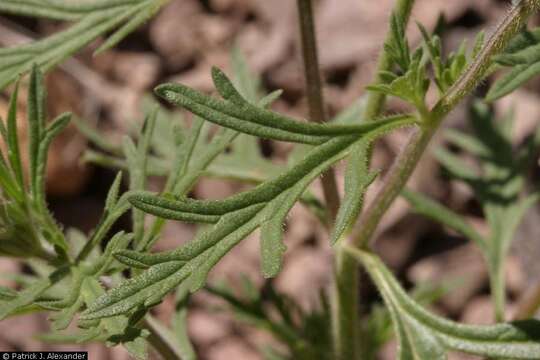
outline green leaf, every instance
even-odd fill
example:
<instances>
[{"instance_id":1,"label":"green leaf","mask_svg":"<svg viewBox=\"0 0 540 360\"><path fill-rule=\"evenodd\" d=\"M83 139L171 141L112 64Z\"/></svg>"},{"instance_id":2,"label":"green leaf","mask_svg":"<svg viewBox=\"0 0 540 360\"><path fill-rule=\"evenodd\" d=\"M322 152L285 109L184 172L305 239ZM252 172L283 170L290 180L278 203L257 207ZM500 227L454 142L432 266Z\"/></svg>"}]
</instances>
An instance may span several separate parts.
<instances>
[{"instance_id":1,"label":"green leaf","mask_svg":"<svg viewBox=\"0 0 540 360\"><path fill-rule=\"evenodd\" d=\"M469 153L480 158L485 158L490 156L491 150L477 138L475 136L467 134L463 132L452 129L447 129L444 134L445 139L452 144Z\"/></svg>"},{"instance_id":2,"label":"green leaf","mask_svg":"<svg viewBox=\"0 0 540 360\"><path fill-rule=\"evenodd\" d=\"M281 226L289 210L300 197L310 183L333 164L348 155L354 143L363 142L368 143L394 129L415 124L416 119L408 114L387 118L373 124L351 125L324 125L299 122L251 104L240 95L223 73L215 68L213 76L216 87L225 100L217 100L180 85L165 85L158 88L157 92L174 103L181 104L203 119L250 134L266 133L270 138L314 140L317 145L292 169L247 191L222 200L195 200L184 196L172 197L169 192L184 194L202 171L238 134L230 130L222 130L213 139L211 145L207 145L208 126L197 119L192 127L193 136L182 142L176 161L173 180L169 179L167 186L168 191L159 196L145 192L135 192L128 195L129 201L138 209L168 219L213 223L211 227L189 243L172 251L154 254L128 250L115 251L114 255L117 260L129 266L146 270L123 282L92 302L80 318L85 322L127 314L138 314L159 303L166 294L179 286L194 292L204 286L209 272L222 257L257 228L262 227L264 236L260 243L264 276L275 276L279 270L284 249ZM153 243L159 232L160 220L156 220L154 228L145 237L143 250ZM134 158L136 150L131 141L126 144L126 157ZM250 149L256 148L252 139L241 144Z\"/></svg>"},{"instance_id":3,"label":"green leaf","mask_svg":"<svg viewBox=\"0 0 540 360\"><path fill-rule=\"evenodd\" d=\"M37 164L33 181L34 186L33 187L34 195L36 203L40 205L45 212L46 207L45 200L45 181L48 152L50 146L55 137L68 125L71 119L71 113L65 113L60 115L43 131L38 148L37 159ZM61 246L65 247L65 244Z\"/></svg>"},{"instance_id":4,"label":"green leaf","mask_svg":"<svg viewBox=\"0 0 540 360\"><path fill-rule=\"evenodd\" d=\"M402 76L396 77L388 84L376 84L367 86L366 89L372 91L379 92L387 95L391 95L402 99L412 104L419 109L423 109L425 107L424 102L425 96L429 87L430 82L426 76L425 63L422 59L421 47L420 51L415 54L410 65L408 66L408 70Z\"/></svg>"},{"instance_id":5,"label":"green leaf","mask_svg":"<svg viewBox=\"0 0 540 360\"><path fill-rule=\"evenodd\" d=\"M145 338L148 334L146 332L130 327L129 320L128 318L121 316L111 318L102 320L100 325L102 325L103 329L107 334L107 340L112 344L116 344L121 343L135 359L143 360L147 359L147 343ZM86 278L83 282L81 292L87 307L98 299L104 294L104 291L97 280L93 278Z\"/></svg>"},{"instance_id":6,"label":"green leaf","mask_svg":"<svg viewBox=\"0 0 540 360\"><path fill-rule=\"evenodd\" d=\"M116 252L114 255L117 260L127 265L139 268L147 268L157 264L172 261L185 262L199 255L216 244L222 239L233 233L235 230L245 223L261 210L262 205L255 205L250 207L229 213L221 217L214 227L198 236L196 239L181 247L172 251L154 254L144 253L127 250Z\"/></svg>"},{"instance_id":7,"label":"green leaf","mask_svg":"<svg viewBox=\"0 0 540 360\"><path fill-rule=\"evenodd\" d=\"M112 209L105 211L98 225L92 234L89 240L78 254L76 258L76 264L86 259L92 252L96 246L100 244L114 224L123 214L129 210L130 206L127 200L128 193L124 193L120 198Z\"/></svg>"},{"instance_id":8,"label":"green leaf","mask_svg":"<svg viewBox=\"0 0 540 360\"><path fill-rule=\"evenodd\" d=\"M167 182L164 188L164 193L170 192L177 193L179 183L179 179L184 175L185 175L192 159L195 149L201 137L201 133L204 123L202 119L196 117L190 130L188 140L183 142L177 148L170 176L168 177Z\"/></svg>"},{"instance_id":9,"label":"green leaf","mask_svg":"<svg viewBox=\"0 0 540 360\"><path fill-rule=\"evenodd\" d=\"M76 300L73 304L50 316L49 319L53 321L52 328L57 331L66 329L69 325L78 311L79 311L82 306L84 302L82 297L78 296Z\"/></svg>"},{"instance_id":10,"label":"green leaf","mask_svg":"<svg viewBox=\"0 0 540 360\"><path fill-rule=\"evenodd\" d=\"M84 274L88 276L93 276L97 277L105 274L115 260L114 253L121 251L127 248L128 244L133 240L135 234L127 233L121 231L113 236L108 242L106 246L105 250L101 256L90 265L83 269Z\"/></svg>"},{"instance_id":11,"label":"green leaf","mask_svg":"<svg viewBox=\"0 0 540 360\"><path fill-rule=\"evenodd\" d=\"M443 205L419 193L404 189L401 194L409 203L415 212L425 216L447 226L463 235L476 243L476 244L483 252L487 252L488 246L486 240L459 215Z\"/></svg>"},{"instance_id":12,"label":"green leaf","mask_svg":"<svg viewBox=\"0 0 540 360\"><path fill-rule=\"evenodd\" d=\"M58 20L76 20L84 16L88 13L97 11L110 10L123 5L136 4L139 0L98 0L75 2L68 0L3 0L0 4L0 11L17 15L22 15L32 17L48 18Z\"/></svg>"},{"instance_id":13,"label":"green leaf","mask_svg":"<svg viewBox=\"0 0 540 360\"><path fill-rule=\"evenodd\" d=\"M299 183L273 200L269 212L268 220L263 223L261 227L261 270L264 277L269 278L275 277L280 272L282 265L282 257L286 250L286 247L283 241L284 223L289 212L305 190L305 184Z\"/></svg>"},{"instance_id":14,"label":"green leaf","mask_svg":"<svg viewBox=\"0 0 540 360\"><path fill-rule=\"evenodd\" d=\"M260 97L260 78L251 72L244 56L238 47L234 47L231 54L231 62L235 79L234 83L240 94L249 102L254 104L258 102Z\"/></svg>"},{"instance_id":15,"label":"green leaf","mask_svg":"<svg viewBox=\"0 0 540 360\"><path fill-rule=\"evenodd\" d=\"M10 99L7 120L7 140L8 158L17 183L22 187L24 183L22 164L20 153L18 133L17 122L17 110L18 92L19 84L17 84Z\"/></svg>"},{"instance_id":16,"label":"green leaf","mask_svg":"<svg viewBox=\"0 0 540 360\"><path fill-rule=\"evenodd\" d=\"M74 124L77 128L90 142L94 144L99 148L113 154L118 155L122 153L122 147L107 141L102 134L96 129L92 126L88 124L88 122L75 116L74 116L72 120Z\"/></svg>"},{"instance_id":17,"label":"green leaf","mask_svg":"<svg viewBox=\"0 0 540 360\"><path fill-rule=\"evenodd\" d=\"M295 197L300 196L304 189L322 172L345 155L343 152L354 139L340 137L321 146L316 153L305 159L304 164L300 165L289 174L284 174L280 182L262 184L253 191L244 193L225 200L211 201L186 199L175 201L144 193L131 196L130 201L137 207L164 215L178 217L187 214L222 217L210 230L202 234L201 237L174 251L150 256L143 254L137 255L126 251L118 253L117 258L130 264L139 263L141 267L151 265L149 269L141 275L127 281L108 293L88 309L84 318L90 319L116 315L130 311L139 306L151 306L160 301L163 296L185 280L189 284L189 288L194 291L203 286L209 271L230 249L273 216L278 203L283 201L279 195L294 187ZM273 274L276 268L275 259L267 274ZM288 199L292 207L296 198Z\"/></svg>"},{"instance_id":18,"label":"green leaf","mask_svg":"<svg viewBox=\"0 0 540 360\"><path fill-rule=\"evenodd\" d=\"M474 102L470 114L474 137L455 130L448 132L445 136L451 144L475 157L478 164L474 169L457 155L438 148L435 155L451 176L465 182L472 189L480 203L489 228L489 233L485 236L481 237L458 215L446 208L418 194L406 193L404 195L418 212L460 232L479 246L487 262L497 319L502 320L504 316L505 290L503 271L504 262L516 230L527 209L539 199L536 193L520 200L525 184L525 175L528 156L523 156L525 150L530 154L536 153L538 145L533 137L524 147L517 152L512 143L513 118L511 112L503 119L496 119L493 112L484 102Z\"/></svg>"},{"instance_id":19,"label":"green leaf","mask_svg":"<svg viewBox=\"0 0 540 360\"><path fill-rule=\"evenodd\" d=\"M234 141L228 151L221 154L213 161L205 172L205 175L220 178L253 183L259 183L278 175L283 170L283 166L277 165L262 155L257 138L244 134L240 134ZM267 108L276 98L280 93L279 91L275 92L260 100L260 78L253 74L248 67L247 63L238 48L234 48L232 52L231 59L234 83L237 88L239 93L250 103L256 105L261 108Z\"/></svg>"},{"instance_id":20,"label":"green leaf","mask_svg":"<svg viewBox=\"0 0 540 360\"><path fill-rule=\"evenodd\" d=\"M122 172L118 172L116 176L114 181L109 190L106 198L104 210L106 211L110 211L116 206L118 199L119 192L122 180Z\"/></svg>"},{"instance_id":21,"label":"green leaf","mask_svg":"<svg viewBox=\"0 0 540 360\"><path fill-rule=\"evenodd\" d=\"M442 349L460 351L476 355L497 358L526 359L537 359L540 355L540 322L535 320L524 321L485 326L459 324L432 314L410 298L383 263L375 255L346 246L345 250L362 263L381 293L387 306L392 312L392 319L398 335L400 359L446 359Z\"/></svg>"},{"instance_id":22,"label":"green leaf","mask_svg":"<svg viewBox=\"0 0 540 360\"><path fill-rule=\"evenodd\" d=\"M515 65L508 73L498 80L495 83L490 89L485 99L488 102L492 102L505 96L512 92L537 75L540 74L540 61L532 64L522 65Z\"/></svg>"},{"instance_id":23,"label":"green leaf","mask_svg":"<svg viewBox=\"0 0 540 360\"><path fill-rule=\"evenodd\" d=\"M37 175L39 148L45 126L45 91L43 85L43 76L37 66L33 66L30 76L30 80L28 96L28 102L27 117L29 132L29 148L30 170L30 181L32 194L36 195L38 186L37 181L38 175Z\"/></svg>"},{"instance_id":24,"label":"green leaf","mask_svg":"<svg viewBox=\"0 0 540 360\"><path fill-rule=\"evenodd\" d=\"M4 286L0 286L0 301L8 301L14 299L16 296L17 298L17 293L13 290L9 288Z\"/></svg>"},{"instance_id":25,"label":"green leaf","mask_svg":"<svg viewBox=\"0 0 540 360\"><path fill-rule=\"evenodd\" d=\"M452 177L456 178L469 183L473 183L479 178L479 174L469 165L457 156L450 152L441 148L435 149L435 156L444 168L444 169L450 173Z\"/></svg>"},{"instance_id":26,"label":"green leaf","mask_svg":"<svg viewBox=\"0 0 540 360\"><path fill-rule=\"evenodd\" d=\"M336 219L336 223L332 232L331 239L331 244L334 245L348 233L356 221L362 207L364 195L368 187L375 179L377 173L369 173L367 157L367 146L363 143L358 143L352 148L345 174L345 193L344 198L337 215Z\"/></svg>"},{"instance_id":27,"label":"green leaf","mask_svg":"<svg viewBox=\"0 0 540 360\"><path fill-rule=\"evenodd\" d=\"M397 13L392 13L390 20L390 28L391 36L389 41L385 44L384 48L385 52L389 55L392 60L392 62L398 65L402 71L406 72L410 66L411 58L408 41L405 32L406 21L400 18Z\"/></svg>"},{"instance_id":28,"label":"green leaf","mask_svg":"<svg viewBox=\"0 0 540 360\"><path fill-rule=\"evenodd\" d=\"M51 344L84 344L96 341L100 341L103 342L107 341L108 335L102 331L102 329L96 327L96 328L89 329L72 332L73 331L65 332L61 331L55 332L50 332L36 335L35 338L40 341Z\"/></svg>"},{"instance_id":29,"label":"green leaf","mask_svg":"<svg viewBox=\"0 0 540 360\"><path fill-rule=\"evenodd\" d=\"M125 139L124 148L124 154L127 161L130 178L130 191L140 191L145 190L147 178L147 172L148 156L155 126L158 108L157 107L145 118L141 132L142 136L137 146L128 138ZM144 213L135 209L133 211L133 231L135 235L135 242L140 242L144 235Z\"/></svg>"},{"instance_id":30,"label":"green leaf","mask_svg":"<svg viewBox=\"0 0 540 360\"><path fill-rule=\"evenodd\" d=\"M530 31L526 30L517 36L512 40L503 54L495 57L495 61L503 66L511 67L507 74L498 79L493 85L486 96L486 101L491 102L496 100L510 93L540 73L540 28L536 28Z\"/></svg>"},{"instance_id":31,"label":"green leaf","mask_svg":"<svg viewBox=\"0 0 540 360\"><path fill-rule=\"evenodd\" d=\"M124 281L120 287L114 288L105 294L100 296L93 302L91 302L87 310L82 313L81 319L86 320L90 320L104 318L124 314L145 304L145 301L157 293L161 294L164 287L169 291L176 286L189 275L182 262L173 261L156 265L152 267L147 271L140 275L128 280Z\"/></svg>"},{"instance_id":32,"label":"green leaf","mask_svg":"<svg viewBox=\"0 0 540 360\"><path fill-rule=\"evenodd\" d=\"M146 2L142 2L139 7L132 7L138 11L123 25L111 35L107 38L108 39L95 50L94 54L97 55L113 47L141 25L145 23L152 18L167 1L161 0L147 0Z\"/></svg>"},{"instance_id":33,"label":"green leaf","mask_svg":"<svg viewBox=\"0 0 540 360\"><path fill-rule=\"evenodd\" d=\"M426 49L434 70L434 79L441 95L443 95L457 80L471 62L476 58L484 43L484 32L480 30L475 39L475 43L473 49L469 55L467 53L467 43L466 39L462 41L457 52L449 54L444 60L442 45L439 36L435 35L430 35L426 29L419 23L417 23L424 40L424 46Z\"/></svg>"},{"instance_id":34,"label":"green leaf","mask_svg":"<svg viewBox=\"0 0 540 360\"><path fill-rule=\"evenodd\" d=\"M245 101L234 88L229 79L218 68L213 68L212 74L215 85L224 100L220 101L207 96L181 84L166 84L158 86L155 90L157 94L166 100L176 105L182 106L204 119L229 128L248 134L270 139L311 144L320 144L326 141L331 137L340 135L345 136L353 134L360 136L373 130L378 124L374 122L358 125L336 125L320 124L298 121L268 110L262 109Z\"/></svg>"},{"instance_id":35,"label":"green leaf","mask_svg":"<svg viewBox=\"0 0 540 360\"><path fill-rule=\"evenodd\" d=\"M119 27L98 49L99 53L115 45L136 28L145 22L159 10L167 1L161 0L116 0L110 1L98 0L82 3L74 3L70 1L58 1L14 0L3 0L0 4L0 12L4 12L28 16L45 17L62 20L76 21L75 24L60 32L38 41L9 48L0 49L0 90L12 82L20 74L30 71L34 63L47 71L101 36Z\"/></svg>"},{"instance_id":36,"label":"green leaf","mask_svg":"<svg viewBox=\"0 0 540 360\"><path fill-rule=\"evenodd\" d=\"M66 275L66 268L60 268L47 277L36 281L35 281L26 288L18 293L17 297L7 302L0 302L0 320L4 319L9 315L34 302L48 289L54 284L56 283Z\"/></svg>"}]
</instances>

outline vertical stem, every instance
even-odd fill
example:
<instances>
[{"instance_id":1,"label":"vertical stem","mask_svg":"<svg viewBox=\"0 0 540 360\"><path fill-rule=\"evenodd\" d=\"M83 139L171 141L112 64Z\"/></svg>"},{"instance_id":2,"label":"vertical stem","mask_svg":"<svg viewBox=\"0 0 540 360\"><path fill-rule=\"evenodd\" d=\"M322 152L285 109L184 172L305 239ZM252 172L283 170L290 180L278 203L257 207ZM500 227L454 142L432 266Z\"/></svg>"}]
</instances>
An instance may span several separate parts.
<instances>
[{"instance_id":1,"label":"vertical stem","mask_svg":"<svg viewBox=\"0 0 540 360\"><path fill-rule=\"evenodd\" d=\"M506 292L504 278L504 264L499 260L504 258L502 256L492 264L489 264L489 273L490 285L492 300L494 304L494 313L496 322L503 322L505 317L504 311L505 313Z\"/></svg>"},{"instance_id":2,"label":"vertical stem","mask_svg":"<svg viewBox=\"0 0 540 360\"><path fill-rule=\"evenodd\" d=\"M382 217L409 179L431 139L446 115L481 82L491 62L491 58L505 47L510 39L518 32L522 25L526 23L529 16L540 8L540 0L526 0L516 4L488 40L477 57L460 77L449 91L444 95L430 112L424 110L420 115L422 126L414 132L409 141L392 166L383 185L372 204L364 213L355 227L349 239L352 246L358 248L367 248ZM351 267L348 261L343 261L344 266L339 269L338 279L348 276L352 278L358 275L351 274ZM345 317L350 311L341 310L343 321L347 321ZM373 105L374 110L378 107Z\"/></svg>"},{"instance_id":3,"label":"vertical stem","mask_svg":"<svg viewBox=\"0 0 540 360\"><path fill-rule=\"evenodd\" d=\"M312 2L311 0L297 0L297 5L299 20L303 61L306 85L306 93L309 107L310 121L321 122L326 122L326 115L318 57ZM338 211L340 202L337 187L335 174L333 169L329 169L323 175L321 179L325 200L333 220L336 216Z\"/></svg>"},{"instance_id":4,"label":"vertical stem","mask_svg":"<svg viewBox=\"0 0 540 360\"><path fill-rule=\"evenodd\" d=\"M340 247L336 250L335 273L335 280L332 298L332 320L335 354L337 359L343 360L348 359L361 359L366 352L361 349L360 335L362 330L359 323L360 303L358 289L360 280L357 261ZM367 101L363 116L363 120L371 120L380 115L383 109L386 97L383 93L375 92L370 92L367 97ZM393 11L395 15L407 24L415 1L413 0L398 0ZM383 71L391 71L393 64L384 48L380 51L374 83L381 83L382 79L379 74ZM392 34L389 30L385 40L385 45L392 40Z\"/></svg>"},{"instance_id":5,"label":"vertical stem","mask_svg":"<svg viewBox=\"0 0 540 360\"><path fill-rule=\"evenodd\" d=\"M415 131L404 148L400 153L391 167L382 187L371 204L360 218L359 226L355 227L350 238L350 242L353 246L361 248L367 247L382 217L405 185L412 174L434 133L437 127L429 125L423 128L415 129Z\"/></svg>"},{"instance_id":6,"label":"vertical stem","mask_svg":"<svg viewBox=\"0 0 540 360\"><path fill-rule=\"evenodd\" d=\"M336 360L361 359L360 347L359 300L359 275L357 261L340 247L336 250L335 261L335 270L332 298L332 332L333 338L334 356Z\"/></svg>"},{"instance_id":7,"label":"vertical stem","mask_svg":"<svg viewBox=\"0 0 540 360\"><path fill-rule=\"evenodd\" d=\"M357 287L358 281L353 261L349 255L340 250L336 255L336 274L333 286L332 306L333 310L332 323L333 346L334 358L341 360L357 359L358 354L357 332L358 328L358 315L357 308L358 298ZM326 122L326 115L322 90L322 84L318 60L313 11L311 0L297 0L304 67L306 83L306 90L311 121ZM322 181L324 196L333 221L336 217L339 207L339 199L334 170L331 168L323 174ZM353 271L345 276L338 276L343 273L337 270L343 266L352 267ZM344 316L349 321L343 321Z\"/></svg>"}]
</instances>

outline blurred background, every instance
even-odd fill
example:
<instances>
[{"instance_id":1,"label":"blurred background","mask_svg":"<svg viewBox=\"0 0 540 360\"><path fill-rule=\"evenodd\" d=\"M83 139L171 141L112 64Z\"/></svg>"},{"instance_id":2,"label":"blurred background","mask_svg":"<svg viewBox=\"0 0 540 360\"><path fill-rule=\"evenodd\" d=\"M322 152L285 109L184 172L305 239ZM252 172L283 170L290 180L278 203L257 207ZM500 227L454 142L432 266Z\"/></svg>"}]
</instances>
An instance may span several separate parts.
<instances>
[{"instance_id":1,"label":"blurred background","mask_svg":"<svg viewBox=\"0 0 540 360\"><path fill-rule=\"evenodd\" d=\"M105 139L118 144L123 134L141 124L144 98L151 95L152 88L162 82L179 82L206 92L213 91L209 68L214 65L230 72L231 49L235 46L244 54L252 71L261 76L265 90L284 89L283 95L274 105L275 110L297 117L307 117L299 49L295 0L174 0L145 26L130 35L114 49L96 57L91 55L96 43L49 74L46 81L49 98L48 106L51 117L69 110L99 129ZM381 226L377 250L407 287L420 283L459 282L459 286L442 296L433 306L438 313L467 323L488 324L494 321L485 266L479 251L462 237L411 212L402 199L394 204ZM318 0L315 5L321 67L326 84L325 95L329 113L333 115L360 98L364 88L372 79L376 57L387 29L388 16L394 1ZM66 228L75 227L87 233L96 225L115 171L85 163L83 154L91 146L74 127L69 127L55 143L50 153L47 186L51 208L55 216ZM295 206L288 221L286 236L287 252L282 273L273 282L274 287L295 299L306 309L318 307L318 290L327 287L332 276L332 252L328 244L326 231L304 207ZM202 360L260 359L257 349L272 340L267 334L241 324L231 314L218 310L223 304L202 291L194 296L188 318L190 335ZM412 19L430 29L444 23L443 44L447 50L455 49L464 38L472 38L481 29L491 29L508 9L509 1L483 0L417 0ZM444 175L434 158L427 153L410 182L410 187L427 194L467 217L479 232L486 231L480 209L470 189ZM540 210L537 206L530 210L518 232L506 269L511 312L515 300L538 281L540 248L536 243L540 235ZM0 322L0 350L81 349L81 346L49 345L31 337L48 329L46 315L29 315ZM517 145L535 130L540 112L540 81L534 80L525 87L496 103L495 111L502 115L514 106L515 120L514 140ZM265 286L259 271L258 242L247 239L223 259L211 275L211 281L227 280L234 284L246 276L259 287ZM59 22L2 16L0 20L0 46L11 46L46 36L68 25ZM374 166L386 170L407 139L407 131L392 134L377 143ZM201 198L223 198L245 187L233 182L202 179L191 195ZM194 237L195 227L170 221L156 249L172 249ZM262 153L276 163L286 163L291 144L260 142ZM127 353L121 347L109 349L101 345L87 345L91 359L128 359ZM462 105L451 114L444 126L462 129L467 125L467 105ZM156 311L157 317L167 322L175 302L168 298ZM0 272L25 271L16 261L0 257ZM382 348L381 359L394 359L396 343L390 342ZM417 44L421 37L415 26L410 26L409 37L411 44ZM373 288L364 284L361 290L367 300L377 299ZM6 114L8 93L0 94L0 114ZM404 109L402 104L391 100L388 108L396 112ZM536 183L540 173L537 165L527 176ZM162 185L161 179L155 178L149 186L155 190ZM126 216L116 227L128 227L130 218ZM338 166L338 181L342 186L343 172ZM381 184L377 181L370 190L370 195ZM433 146L439 146L442 139L435 139ZM21 98L21 110L26 99ZM0 280L4 286L10 281ZM465 359L455 354L454 359Z\"/></svg>"}]
</instances>

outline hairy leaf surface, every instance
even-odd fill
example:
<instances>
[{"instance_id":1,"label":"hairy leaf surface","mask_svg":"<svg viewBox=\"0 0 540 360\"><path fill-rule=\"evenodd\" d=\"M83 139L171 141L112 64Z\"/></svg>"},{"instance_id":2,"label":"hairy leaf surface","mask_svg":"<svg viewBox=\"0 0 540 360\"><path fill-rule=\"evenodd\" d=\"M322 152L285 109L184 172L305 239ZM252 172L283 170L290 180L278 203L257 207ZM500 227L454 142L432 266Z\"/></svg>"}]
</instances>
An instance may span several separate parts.
<instances>
[{"instance_id":1,"label":"hairy leaf surface","mask_svg":"<svg viewBox=\"0 0 540 360\"><path fill-rule=\"evenodd\" d=\"M535 320L500 324L488 326L464 325L433 315L409 297L380 259L373 254L361 251L348 247L347 251L363 264L378 288L391 312L399 343L399 359L446 359L445 350L455 350L488 357L516 359L537 359L540 355L540 322Z\"/></svg>"}]
</instances>

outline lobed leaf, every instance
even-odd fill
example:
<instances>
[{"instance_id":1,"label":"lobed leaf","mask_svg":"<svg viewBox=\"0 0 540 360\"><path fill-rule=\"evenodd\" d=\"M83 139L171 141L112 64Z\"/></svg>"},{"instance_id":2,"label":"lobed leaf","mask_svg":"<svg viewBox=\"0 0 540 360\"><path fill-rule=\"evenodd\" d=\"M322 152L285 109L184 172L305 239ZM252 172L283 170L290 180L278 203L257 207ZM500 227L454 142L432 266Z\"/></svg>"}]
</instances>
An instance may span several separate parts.
<instances>
[{"instance_id":1,"label":"lobed leaf","mask_svg":"<svg viewBox=\"0 0 540 360\"><path fill-rule=\"evenodd\" d=\"M359 143L354 145L351 151L345 174L345 192L344 199L339 209L331 237L331 244L334 245L348 233L356 221L362 207L364 195L368 187L375 179L377 173L369 173L367 157L368 151L365 143Z\"/></svg>"},{"instance_id":2,"label":"lobed leaf","mask_svg":"<svg viewBox=\"0 0 540 360\"><path fill-rule=\"evenodd\" d=\"M386 304L392 312L392 318L398 335L399 359L423 359L427 358L446 359L443 350L455 350L486 357L516 359L537 359L540 355L540 322L536 320L523 321L486 326L466 325L453 322L430 313L409 297L380 259L374 255L347 246L345 250L362 263L381 293Z\"/></svg>"},{"instance_id":3,"label":"lobed leaf","mask_svg":"<svg viewBox=\"0 0 540 360\"><path fill-rule=\"evenodd\" d=\"M459 215L454 212L443 205L419 193L405 189L401 194L409 203L412 207L414 211L447 226L463 235L474 242L484 252L486 252L488 248L488 244L486 244L486 240Z\"/></svg>"},{"instance_id":4,"label":"lobed leaf","mask_svg":"<svg viewBox=\"0 0 540 360\"><path fill-rule=\"evenodd\" d=\"M118 316L109 319L105 319L100 322L98 321L96 325L99 324L97 328L106 333L107 339L109 344L114 345L121 343L132 356L139 360L143 360L147 359L148 355L147 343L145 339L148 333L139 329L134 329L131 325L128 318L122 316ZM83 282L81 290L84 300L87 306L104 294L104 291L98 281L93 278L86 278ZM94 338L98 335L90 331L89 335L81 340L85 340L89 338ZM78 324L81 326L81 319Z\"/></svg>"},{"instance_id":5,"label":"lobed leaf","mask_svg":"<svg viewBox=\"0 0 540 360\"><path fill-rule=\"evenodd\" d=\"M209 216L220 219L210 230L202 234L199 238L176 250L159 254L139 254L129 251L121 251L114 255L118 260L137 267L149 267L147 271L121 284L97 300L83 315L83 319L93 319L112 316L132 311L140 306L149 307L155 305L170 291L184 281L191 291L195 291L204 285L208 273L217 262L239 242L260 226L271 226L273 232L279 221L279 226L292 206L308 185L325 170L348 153L350 145L356 141L356 136L345 136L331 140L314 149L298 166L274 180L260 185L253 190L222 200L196 200L185 198L178 201L145 193L138 193L130 196L130 200L135 207L150 211L155 214L176 218L182 218L188 216ZM267 244L275 245L281 241L273 234L271 238L263 240L262 249L263 255L269 255L263 270L266 276L272 276L279 270L282 252L280 249L271 249ZM374 131L372 137L380 136L380 131ZM268 221L272 225L263 225Z\"/></svg>"},{"instance_id":6,"label":"lobed leaf","mask_svg":"<svg viewBox=\"0 0 540 360\"><path fill-rule=\"evenodd\" d=\"M0 12L4 12L29 16L46 17L63 20L72 20L77 22L65 30L38 41L9 48L0 49L0 89L2 89L14 80L20 74L30 71L35 63L44 70L50 69L92 42L100 36L109 32L120 26L98 50L103 51L115 45L130 32L153 16L167 1L161 0L115 0L111 1L97 0L90 2L78 3L56 0L39 1L33 0L1 0L0 5Z\"/></svg>"},{"instance_id":7,"label":"lobed leaf","mask_svg":"<svg viewBox=\"0 0 540 360\"><path fill-rule=\"evenodd\" d=\"M28 305L33 303L48 289L54 284L56 283L66 275L66 268L60 268L47 277L36 281L32 283L22 291L18 292L16 297L6 302L0 302L0 320L4 319L11 314Z\"/></svg>"},{"instance_id":8,"label":"lobed leaf","mask_svg":"<svg viewBox=\"0 0 540 360\"><path fill-rule=\"evenodd\" d=\"M514 38L510 43L503 54L495 57L495 61L502 66L512 67L509 71L494 83L486 96L486 101L491 102L496 100L510 93L540 73L540 28L536 28L530 31L526 30Z\"/></svg>"},{"instance_id":9,"label":"lobed leaf","mask_svg":"<svg viewBox=\"0 0 540 360\"><path fill-rule=\"evenodd\" d=\"M370 85L365 88L368 90L382 93L386 95L391 95L402 99L412 104L419 109L421 109L425 106L424 101L430 83L428 78L426 78L425 62L422 57L422 49L420 48L414 55L410 63L407 68L408 70L401 76L396 76L389 73L388 83ZM384 78L384 72L382 75Z\"/></svg>"},{"instance_id":10,"label":"lobed leaf","mask_svg":"<svg viewBox=\"0 0 540 360\"><path fill-rule=\"evenodd\" d=\"M176 105L182 106L206 120L247 134L270 139L317 145L326 141L335 136L345 136L353 134L360 136L370 132L378 127L376 122L357 125L334 125L300 122L274 112L252 105L240 96L228 78L215 67L212 72L215 85L225 100L218 100L202 94L190 88L180 84L165 84L158 86L155 90L157 94L166 100ZM391 123L396 118L391 118L381 123Z\"/></svg>"},{"instance_id":11,"label":"lobed leaf","mask_svg":"<svg viewBox=\"0 0 540 360\"><path fill-rule=\"evenodd\" d=\"M100 296L94 301L89 306L81 315L81 320L89 320L105 318L127 313L141 306L144 306L146 301L157 294L162 294L164 288L168 292L183 280L189 276L189 269L185 267L183 262L172 261L156 265L140 275L123 282L121 286L112 289ZM155 305L154 301L151 305Z\"/></svg>"},{"instance_id":12,"label":"lobed leaf","mask_svg":"<svg viewBox=\"0 0 540 360\"><path fill-rule=\"evenodd\" d=\"M118 7L140 2L140 0L98 0L75 2L68 0L3 0L0 4L0 12L4 12L16 15L21 15L33 17L48 18L58 20L66 20L70 21L79 19L86 15L97 11L110 10Z\"/></svg>"}]
</instances>

